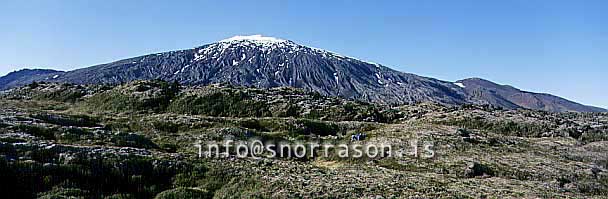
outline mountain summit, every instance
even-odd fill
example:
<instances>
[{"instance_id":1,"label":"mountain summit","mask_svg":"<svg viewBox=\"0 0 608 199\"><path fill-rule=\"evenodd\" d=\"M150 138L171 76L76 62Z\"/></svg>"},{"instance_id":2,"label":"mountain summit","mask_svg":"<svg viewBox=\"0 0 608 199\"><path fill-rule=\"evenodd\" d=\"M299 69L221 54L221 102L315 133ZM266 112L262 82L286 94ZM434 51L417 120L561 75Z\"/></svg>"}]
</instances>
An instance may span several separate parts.
<instances>
[{"instance_id":1,"label":"mountain summit","mask_svg":"<svg viewBox=\"0 0 608 199\"><path fill-rule=\"evenodd\" d=\"M496 93L497 89L483 89L485 84L480 84L467 80L458 81L454 83L397 71L382 65L363 61L320 49L309 47L287 40L257 35L236 36L192 49L167 52L142 56L66 72L58 72L18 78L12 77L10 81L0 78L0 82L8 81L0 89L4 89L37 81L64 82L83 84L117 84L134 80L151 79L160 79L168 81L178 81L183 84L198 85L221 83L266 88L288 86L318 92L324 95L337 96L364 101L397 105L424 102L431 102L449 105L473 104L489 104L505 108L528 108L552 111L576 111L593 112L606 110L582 105L556 97L551 99L534 101L538 105L528 106L509 96L524 92L517 90L513 92Z\"/></svg>"},{"instance_id":2,"label":"mountain summit","mask_svg":"<svg viewBox=\"0 0 608 199\"><path fill-rule=\"evenodd\" d=\"M288 42L288 40L285 40L272 37L267 37L260 35L252 35L248 36L235 36L227 39L221 40L219 41L222 42L235 42L250 41L262 43L277 43Z\"/></svg>"}]
</instances>

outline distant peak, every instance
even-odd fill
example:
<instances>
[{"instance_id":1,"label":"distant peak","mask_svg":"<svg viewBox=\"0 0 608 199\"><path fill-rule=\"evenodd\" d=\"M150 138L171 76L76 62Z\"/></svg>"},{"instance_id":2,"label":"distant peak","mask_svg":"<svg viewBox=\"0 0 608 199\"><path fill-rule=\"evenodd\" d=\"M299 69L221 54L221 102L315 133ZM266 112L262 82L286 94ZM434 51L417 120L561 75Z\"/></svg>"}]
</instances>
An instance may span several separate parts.
<instances>
[{"instance_id":1,"label":"distant peak","mask_svg":"<svg viewBox=\"0 0 608 199\"><path fill-rule=\"evenodd\" d=\"M260 35L250 35L248 36L236 36L229 38L221 40L219 41L221 42L225 42L244 41L248 41L266 43L281 43L289 41L287 40L271 37L267 37Z\"/></svg>"}]
</instances>

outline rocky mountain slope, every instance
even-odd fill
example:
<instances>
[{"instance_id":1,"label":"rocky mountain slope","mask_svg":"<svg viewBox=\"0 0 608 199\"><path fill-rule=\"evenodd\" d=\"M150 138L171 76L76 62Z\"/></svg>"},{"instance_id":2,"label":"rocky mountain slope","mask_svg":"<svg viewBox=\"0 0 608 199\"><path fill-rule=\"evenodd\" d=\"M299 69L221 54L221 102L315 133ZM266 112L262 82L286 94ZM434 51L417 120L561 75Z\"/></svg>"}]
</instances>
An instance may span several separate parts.
<instances>
[{"instance_id":1,"label":"rocky mountain slope","mask_svg":"<svg viewBox=\"0 0 608 199\"><path fill-rule=\"evenodd\" d=\"M543 110L547 111L556 112L577 111L584 112L605 112L605 109L589 106L582 105L559 97L548 94L527 92L507 85L500 85L483 79L475 78L471 78L469 79L461 80L456 83L463 86L466 93L470 100L480 103L496 105L500 107L515 108L521 107L529 109Z\"/></svg>"},{"instance_id":2,"label":"rocky mountain slope","mask_svg":"<svg viewBox=\"0 0 608 199\"><path fill-rule=\"evenodd\" d=\"M0 90L3 90L23 85L28 84L35 80L46 80L51 79L57 75L65 73L61 71L50 70L38 69L25 69L18 71L12 72L6 75L7 76L0 77Z\"/></svg>"},{"instance_id":3,"label":"rocky mountain slope","mask_svg":"<svg viewBox=\"0 0 608 199\"><path fill-rule=\"evenodd\" d=\"M556 111L606 111L598 108L589 107L561 99L543 100L543 105L529 106L511 100L517 100L512 97L499 96L494 94L485 94L481 99L468 89L454 83L397 71L381 65L367 62L319 49L304 46L291 41L255 35L253 36L238 36L192 49L147 55L52 75L25 75L18 79L4 77L0 80L8 82L1 89L27 84L33 81L67 82L79 84L116 84L135 80L152 79L160 79L168 81L177 81L186 85L205 85L215 83L227 83L243 86L253 86L263 88L290 86L318 92L324 95L337 96L364 101L396 105L429 102L451 105L459 105L471 103L488 104L510 109L519 108L529 108ZM557 105L551 103L563 103Z\"/></svg>"}]
</instances>

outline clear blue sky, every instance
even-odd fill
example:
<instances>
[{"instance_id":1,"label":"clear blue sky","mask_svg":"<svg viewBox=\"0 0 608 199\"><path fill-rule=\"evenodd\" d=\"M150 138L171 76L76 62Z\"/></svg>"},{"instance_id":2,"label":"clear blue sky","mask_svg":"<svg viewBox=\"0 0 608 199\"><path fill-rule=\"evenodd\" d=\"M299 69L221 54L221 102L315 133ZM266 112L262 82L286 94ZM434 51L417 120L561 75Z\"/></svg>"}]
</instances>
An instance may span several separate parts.
<instances>
[{"instance_id":1,"label":"clear blue sky","mask_svg":"<svg viewBox=\"0 0 608 199\"><path fill-rule=\"evenodd\" d=\"M150 53L190 48L236 35L259 34L287 39L303 44L386 65L401 71L453 81L469 77L480 77L526 90L551 93L585 104L608 107L608 1L505 0L453 1L335 1L321 0L291 1L284 0L216 1L166 1L106 0L102 1L62 0L3 0L0 4L0 75L22 68L48 68L68 70Z\"/></svg>"}]
</instances>

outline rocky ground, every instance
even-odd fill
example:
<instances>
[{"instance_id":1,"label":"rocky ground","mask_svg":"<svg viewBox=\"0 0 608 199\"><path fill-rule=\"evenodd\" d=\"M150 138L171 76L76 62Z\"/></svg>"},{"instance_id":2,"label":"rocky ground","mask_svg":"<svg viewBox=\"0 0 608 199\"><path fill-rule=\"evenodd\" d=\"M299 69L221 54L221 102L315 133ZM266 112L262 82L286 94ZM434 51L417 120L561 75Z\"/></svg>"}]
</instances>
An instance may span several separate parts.
<instances>
[{"instance_id":1,"label":"rocky ground","mask_svg":"<svg viewBox=\"0 0 608 199\"><path fill-rule=\"evenodd\" d=\"M141 81L117 86L95 86L39 83L0 93L0 173L3 186L1 193L24 198L238 198L576 198L608 198L608 113L554 113L526 110L502 110L487 106L446 107L434 104L421 104L391 107L328 97L289 88L280 88L267 90L220 85L189 87L158 81ZM337 156L298 158L236 157L234 150L229 157L199 157L195 143L226 139L247 140L253 137L268 141L353 143L357 144L388 143L395 148L412 150L412 140L418 140L414 145L422 154L425 145L432 145L433 156L413 156L373 158L342 158ZM351 135L364 132L368 138L351 142Z\"/></svg>"}]
</instances>

